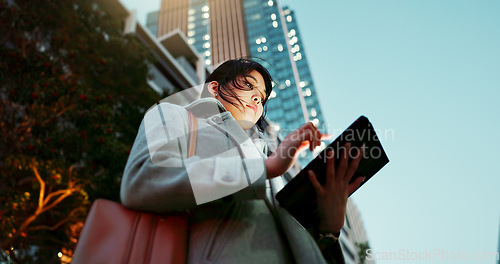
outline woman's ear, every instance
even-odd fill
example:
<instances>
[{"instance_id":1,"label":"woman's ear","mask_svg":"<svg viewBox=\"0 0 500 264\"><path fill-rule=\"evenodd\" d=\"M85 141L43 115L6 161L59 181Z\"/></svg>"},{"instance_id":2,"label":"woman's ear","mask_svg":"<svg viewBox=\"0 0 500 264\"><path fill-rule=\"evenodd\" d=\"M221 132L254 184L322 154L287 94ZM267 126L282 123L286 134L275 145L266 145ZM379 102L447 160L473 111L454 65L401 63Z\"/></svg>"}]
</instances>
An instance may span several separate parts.
<instances>
[{"instance_id":1,"label":"woman's ear","mask_svg":"<svg viewBox=\"0 0 500 264\"><path fill-rule=\"evenodd\" d=\"M218 95L218 89L219 85L217 81L213 81L209 83L208 82L208 86L207 88L210 94L211 94L215 97L219 96Z\"/></svg>"}]
</instances>

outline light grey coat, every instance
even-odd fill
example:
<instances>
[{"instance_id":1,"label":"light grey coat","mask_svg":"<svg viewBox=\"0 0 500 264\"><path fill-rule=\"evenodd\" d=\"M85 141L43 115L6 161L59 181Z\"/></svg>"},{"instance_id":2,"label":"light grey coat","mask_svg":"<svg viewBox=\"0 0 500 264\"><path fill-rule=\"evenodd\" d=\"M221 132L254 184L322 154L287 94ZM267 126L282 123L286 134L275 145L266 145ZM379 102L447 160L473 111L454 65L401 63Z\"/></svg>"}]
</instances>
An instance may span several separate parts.
<instances>
[{"instance_id":1,"label":"light grey coat","mask_svg":"<svg viewBox=\"0 0 500 264\"><path fill-rule=\"evenodd\" d=\"M267 146L255 128L244 131L218 100L204 97L184 107L167 103L156 105L147 112L152 114L143 120L126 165L121 185L121 201L126 207L157 212L166 212L189 209L190 213L189 219L190 225L188 263L326 263L314 239L287 211L280 207L273 195L284 185L280 176L270 181L266 180L264 161ZM197 116L198 128L196 150L196 156L187 158L189 120L187 110ZM163 135L170 139L162 141ZM257 149L260 156L254 156Z\"/></svg>"}]
</instances>

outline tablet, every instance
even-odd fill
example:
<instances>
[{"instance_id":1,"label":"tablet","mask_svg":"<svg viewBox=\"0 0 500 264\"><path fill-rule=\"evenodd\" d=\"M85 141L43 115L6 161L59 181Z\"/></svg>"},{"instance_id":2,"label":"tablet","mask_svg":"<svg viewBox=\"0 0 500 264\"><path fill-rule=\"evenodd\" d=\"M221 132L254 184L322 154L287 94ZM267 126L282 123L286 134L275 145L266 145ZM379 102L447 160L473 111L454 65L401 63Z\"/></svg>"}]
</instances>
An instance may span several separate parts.
<instances>
[{"instance_id":1,"label":"tablet","mask_svg":"<svg viewBox=\"0 0 500 264\"><path fill-rule=\"evenodd\" d=\"M305 228L309 228L318 220L317 211L317 207L316 192L309 179L307 171L313 170L320 183L324 185L326 172L327 150L334 149L335 165L338 166L340 155L346 154L352 157L356 157L356 152L363 148L364 153L351 182L357 177L366 177L360 187L364 184L389 162L389 160L380 142L372 125L365 116L360 116L357 120L352 123L348 128L331 143L313 160L303 169L280 191L276 194L276 198L282 207L286 209ZM351 142L351 150L347 153L344 146L346 142Z\"/></svg>"}]
</instances>

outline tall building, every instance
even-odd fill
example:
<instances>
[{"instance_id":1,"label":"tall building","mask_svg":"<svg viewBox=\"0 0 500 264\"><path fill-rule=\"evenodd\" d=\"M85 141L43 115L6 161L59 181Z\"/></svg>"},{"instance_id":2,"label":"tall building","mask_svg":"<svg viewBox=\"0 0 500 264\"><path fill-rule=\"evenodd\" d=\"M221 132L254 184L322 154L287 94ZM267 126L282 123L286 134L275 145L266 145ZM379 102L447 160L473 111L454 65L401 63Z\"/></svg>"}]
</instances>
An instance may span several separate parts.
<instances>
[{"instance_id":1,"label":"tall building","mask_svg":"<svg viewBox=\"0 0 500 264\"><path fill-rule=\"evenodd\" d=\"M353 263L361 263L360 254L360 249L365 243L365 246L369 246L367 237L361 216L356 206L353 201L349 199L347 203L346 210L346 215L345 224L342 229L341 236L343 240L341 244L344 252L344 255L348 254L354 256L355 262ZM374 264L374 260L365 258L363 263L368 264ZM365 254L367 248L363 248L365 250Z\"/></svg>"},{"instance_id":2,"label":"tall building","mask_svg":"<svg viewBox=\"0 0 500 264\"><path fill-rule=\"evenodd\" d=\"M160 37L175 29L180 29L189 37L189 41L205 58L206 65L217 65L230 58L235 58L247 56L248 52L242 6L242 1L226 0L162 0L160 12L159 10L157 36Z\"/></svg>"},{"instance_id":3,"label":"tall building","mask_svg":"<svg viewBox=\"0 0 500 264\"><path fill-rule=\"evenodd\" d=\"M146 23L152 32L155 32L154 24L157 20L157 36L160 37L175 29L183 31L188 38L188 42L193 45L204 58L205 64L216 66L226 60L241 57L249 57L257 59L269 70L275 81L275 87L268 104L268 117L273 122L273 126L283 138L309 120L326 132L326 127L317 97L313 80L310 72L301 37L293 11L287 8L282 10L277 1L268 0L162 0L161 9L156 17L154 12L149 15ZM304 165L313 158L309 152L304 152L301 161Z\"/></svg>"},{"instance_id":4,"label":"tall building","mask_svg":"<svg viewBox=\"0 0 500 264\"><path fill-rule=\"evenodd\" d=\"M276 123L276 128L283 136L296 129L308 121L311 121L324 132L326 128L312 77L309 68L301 35L293 11L288 8L281 9L277 1L267 0L244 0L244 7L250 56L264 59L265 65L271 73L277 84L271 97L277 99L269 100L268 111L270 120ZM312 156L304 157L300 160L307 162Z\"/></svg>"},{"instance_id":5,"label":"tall building","mask_svg":"<svg viewBox=\"0 0 500 264\"><path fill-rule=\"evenodd\" d=\"M158 17L159 11L155 11L147 14L147 19L146 28L155 36L159 35L158 34Z\"/></svg>"}]
</instances>

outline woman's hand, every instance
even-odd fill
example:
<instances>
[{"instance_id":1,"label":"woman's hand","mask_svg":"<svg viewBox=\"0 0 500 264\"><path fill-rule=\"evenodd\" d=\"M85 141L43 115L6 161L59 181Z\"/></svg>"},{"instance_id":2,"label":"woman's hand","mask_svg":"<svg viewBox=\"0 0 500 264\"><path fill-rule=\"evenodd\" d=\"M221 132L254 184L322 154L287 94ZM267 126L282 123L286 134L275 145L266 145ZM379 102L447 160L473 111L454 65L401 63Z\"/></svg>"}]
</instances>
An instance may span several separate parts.
<instances>
[{"instance_id":1,"label":"woman's hand","mask_svg":"<svg viewBox=\"0 0 500 264\"><path fill-rule=\"evenodd\" d=\"M350 194L357 189L364 179L364 177L360 177L350 184L349 183L352 177L357 169L362 156L362 151L363 147L358 151L356 156L349 161L350 143L346 143L341 154L338 168L335 168L335 153L332 151L327 152L327 160L326 181L325 185L321 185L318 181L316 176L313 171L308 171L310 180L315 189L317 194L319 217L320 222L318 228L320 232L338 233L344 224L347 199Z\"/></svg>"},{"instance_id":2,"label":"woman's hand","mask_svg":"<svg viewBox=\"0 0 500 264\"><path fill-rule=\"evenodd\" d=\"M313 152L313 149L321 144L321 140L325 140L331 138L331 135L321 134L317 128L310 122L309 122L287 135L283 141L280 144L276 150L266 161L267 178L272 178L280 175L287 171L294 163L301 152L308 148Z\"/></svg>"}]
</instances>

